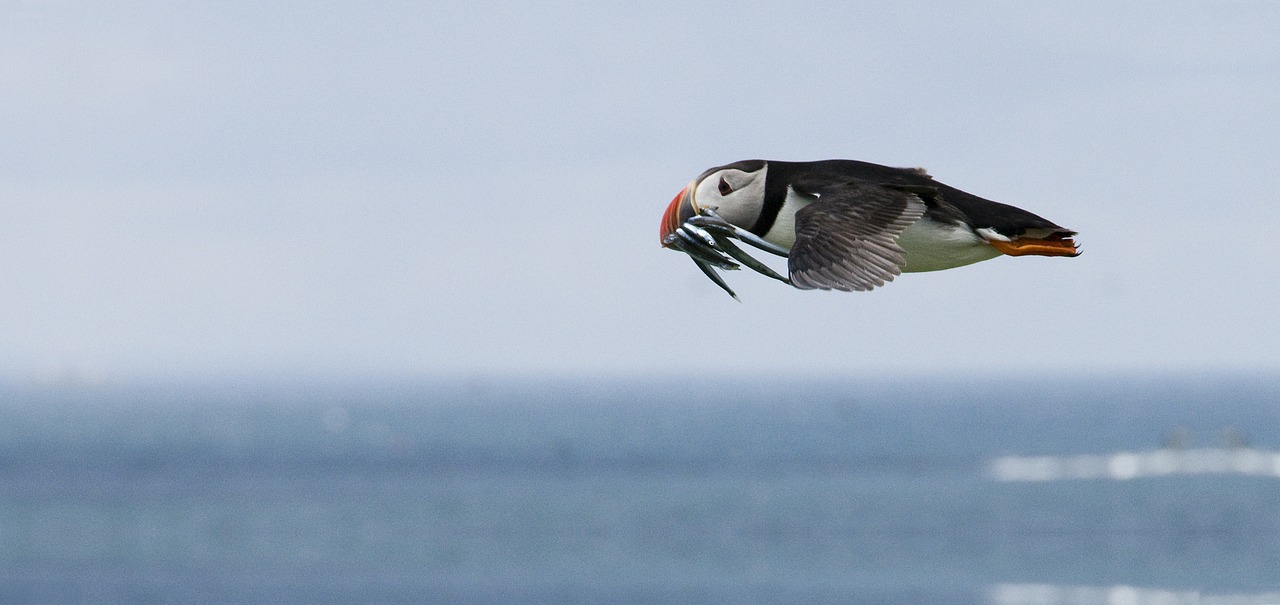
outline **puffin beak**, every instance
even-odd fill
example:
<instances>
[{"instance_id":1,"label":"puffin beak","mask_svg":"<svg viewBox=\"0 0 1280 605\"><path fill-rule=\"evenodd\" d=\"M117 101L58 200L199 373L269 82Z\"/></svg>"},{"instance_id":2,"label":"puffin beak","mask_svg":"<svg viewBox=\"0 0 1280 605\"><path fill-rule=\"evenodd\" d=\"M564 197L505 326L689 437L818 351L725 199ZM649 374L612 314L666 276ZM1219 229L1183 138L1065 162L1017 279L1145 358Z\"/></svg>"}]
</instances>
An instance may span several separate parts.
<instances>
[{"instance_id":1,"label":"puffin beak","mask_svg":"<svg viewBox=\"0 0 1280 605\"><path fill-rule=\"evenodd\" d=\"M697 214L693 202L693 193L697 182L692 182L674 197L664 214L660 229L661 244L665 247L672 247L673 235L682 224Z\"/></svg>"}]
</instances>

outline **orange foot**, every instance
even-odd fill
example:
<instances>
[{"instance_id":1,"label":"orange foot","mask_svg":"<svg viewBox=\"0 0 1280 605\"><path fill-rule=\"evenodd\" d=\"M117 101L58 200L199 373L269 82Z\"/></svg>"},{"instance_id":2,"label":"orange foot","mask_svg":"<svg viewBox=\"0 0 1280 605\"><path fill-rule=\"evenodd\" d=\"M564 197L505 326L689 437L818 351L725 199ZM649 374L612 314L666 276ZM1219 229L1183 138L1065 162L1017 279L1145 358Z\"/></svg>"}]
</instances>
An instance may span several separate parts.
<instances>
[{"instance_id":1,"label":"orange foot","mask_svg":"<svg viewBox=\"0 0 1280 605\"><path fill-rule=\"evenodd\" d=\"M1054 256L1065 256L1074 257L1080 254L1073 240L1070 236L1058 234L1043 239L1023 238L1008 242L995 240L988 240L989 244L1006 255L1014 256L1031 255Z\"/></svg>"}]
</instances>

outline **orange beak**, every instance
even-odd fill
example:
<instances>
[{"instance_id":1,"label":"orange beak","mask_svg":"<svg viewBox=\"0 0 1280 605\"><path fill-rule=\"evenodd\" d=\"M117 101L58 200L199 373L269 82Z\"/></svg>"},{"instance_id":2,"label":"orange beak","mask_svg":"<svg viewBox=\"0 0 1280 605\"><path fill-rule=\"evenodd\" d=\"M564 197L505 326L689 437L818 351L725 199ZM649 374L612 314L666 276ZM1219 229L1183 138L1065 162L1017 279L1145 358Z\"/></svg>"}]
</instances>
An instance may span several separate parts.
<instances>
[{"instance_id":1,"label":"orange beak","mask_svg":"<svg viewBox=\"0 0 1280 605\"><path fill-rule=\"evenodd\" d=\"M675 196L665 211L660 228L661 243L664 247L668 247L668 238L686 221L697 213L693 202L693 193L697 182L691 182L688 186Z\"/></svg>"}]
</instances>

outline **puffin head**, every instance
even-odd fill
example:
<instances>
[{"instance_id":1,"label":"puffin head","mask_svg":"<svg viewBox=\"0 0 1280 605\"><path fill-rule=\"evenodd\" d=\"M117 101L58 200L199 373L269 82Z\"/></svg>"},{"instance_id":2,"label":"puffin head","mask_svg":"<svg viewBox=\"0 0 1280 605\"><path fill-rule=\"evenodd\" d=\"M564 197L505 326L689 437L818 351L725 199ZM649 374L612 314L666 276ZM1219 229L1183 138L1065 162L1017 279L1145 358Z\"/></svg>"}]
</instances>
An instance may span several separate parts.
<instances>
[{"instance_id":1,"label":"puffin head","mask_svg":"<svg viewBox=\"0 0 1280 605\"><path fill-rule=\"evenodd\" d=\"M674 197L664 213L660 227L661 242L664 247L669 247L674 233L684 222L700 213L704 208L716 211L722 217L729 222L744 228L750 227L759 216L763 208L767 163L762 160L745 160L707 170Z\"/></svg>"}]
</instances>

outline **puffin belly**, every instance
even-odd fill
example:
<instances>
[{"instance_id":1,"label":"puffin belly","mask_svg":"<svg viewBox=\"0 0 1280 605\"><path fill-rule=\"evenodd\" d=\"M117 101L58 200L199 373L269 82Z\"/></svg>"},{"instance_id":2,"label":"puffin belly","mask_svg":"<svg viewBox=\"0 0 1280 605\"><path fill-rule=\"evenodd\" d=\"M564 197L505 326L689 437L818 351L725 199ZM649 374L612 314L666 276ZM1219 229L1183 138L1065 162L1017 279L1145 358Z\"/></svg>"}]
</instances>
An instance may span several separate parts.
<instances>
[{"instance_id":1,"label":"puffin belly","mask_svg":"<svg viewBox=\"0 0 1280 605\"><path fill-rule=\"evenodd\" d=\"M906 228L899 237L898 242L905 251L906 262L902 272L924 272L942 270L971 264L1000 256L1001 252L990 245L965 225L940 222L924 217Z\"/></svg>"}]
</instances>

